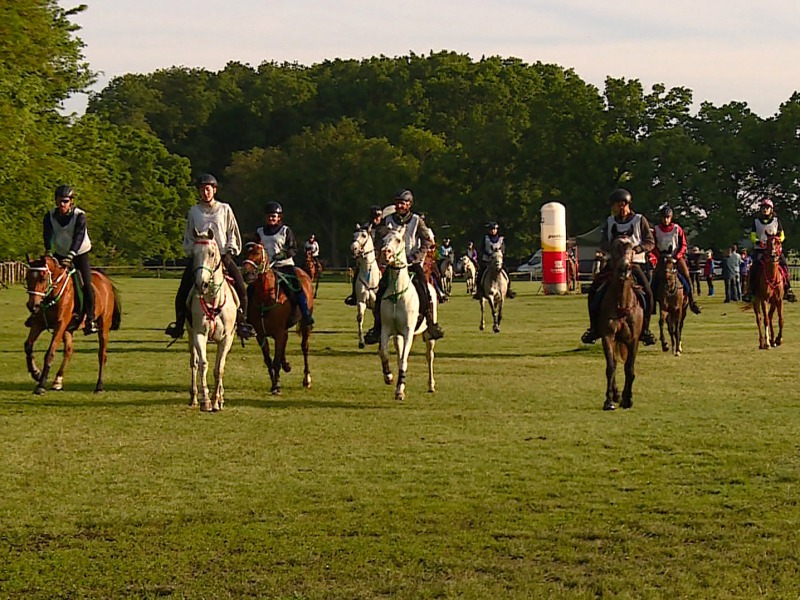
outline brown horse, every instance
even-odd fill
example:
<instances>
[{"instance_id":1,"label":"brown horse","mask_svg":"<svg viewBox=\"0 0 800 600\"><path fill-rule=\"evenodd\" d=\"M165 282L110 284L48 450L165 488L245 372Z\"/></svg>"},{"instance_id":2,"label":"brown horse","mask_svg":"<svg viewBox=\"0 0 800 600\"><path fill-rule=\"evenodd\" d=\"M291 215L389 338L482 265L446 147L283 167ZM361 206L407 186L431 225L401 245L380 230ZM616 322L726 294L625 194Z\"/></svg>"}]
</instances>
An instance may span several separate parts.
<instances>
[{"instance_id":1,"label":"brown horse","mask_svg":"<svg viewBox=\"0 0 800 600\"><path fill-rule=\"evenodd\" d=\"M643 324L644 310L639 301L632 273L633 245L629 237L617 237L610 245L610 270L605 292L599 308L598 326L597 332L601 335L606 362L606 371L607 385L604 410L614 410L620 398L616 382L617 357L624 363L625 381L622 397L621 408L632 408L632 387L635 377L635 362Z\"/></svg>"},{"instance_id":2,"label":"brown horse","mask_svg":"<svg viewBox=\"0 0 800 600\"><path fill-rule=\"evenodd\" d=\"M301 339L301 345L304 361L304 374L303 385L307 388L311 388L311 375L308 362L309 340L312 328L303 324L299 308L292 305L282 286L276 286L276 280L284 275L272 269L264 246L259 243L248 243L245 258L242 264L242 273L245 281L251 285L251 295L248 311L248 321L255 328L257 340L261 348L264 361L270 376L272 394L277 395L281 394L280 374L281 368L288 373L292 369L285 355L289 328L297 323ZM306 296L309 311L313 313L313 300L311 279L301 268L295 268L296 277ZM268 337L273 337L275 345L274 357L270 356Z\"/></svg>"},{"instance_id":3,"label":"brown horse","mask_svg":"<svg viewBox=\"0 0 800 600\"><path fill-rule=\"evenodd\" d=\"M684 293L683 286L678 275L677 262L670 252L665 252L661 255L653 278L658 282L654 290L654 295L659 307L659 316L660 339L663 353L669 351L671 345L674 356L680 356L682 352L682 332L688 309L689 299ZM664 333L664 325L666 321L671 344L666 341Z\"/></svg>"},{"instance_id":4,"label":"brown horse","mask_svg":"<svg viewBox=\"0 0 800 600\"><path fill-rule=\"evenodd\" d=\"M577 262L573 257L568 255L566 259L567 275L567 283L568 291L574 291L577 289L578 277L578 273Z\"/></svg>"},{"instance_id":5,"label":"brown horse","mask_svg":"<svg viewBox=\"0 0 800 600\"><path fill-rule=\"evenodd\" d=\"M759 349L766 349L782 345L784 282L784 277L780 264L782 246L779 237L770 235L767 240L766 246L762 260L752 281L752 307L755 313L759 334ZM776 310L778 318L778 335L775 337L773 317ZM744 310L750 307L745 306Z\"/></svg>"},{"instance_id":6,"label":"brown horse","mask_svg":"<svg viewBox=\"0 0 800 600\"><path fill-rule=\"evenodd\" d=\"M313 298L316 298L320 279L323 269L322 263L314 256L310 250L307 250L305 260L303 265L303 269L308 275L311 280L313 287Z\"/></svg>"},{"instance_id":7,"label":"brown horse","mask_svg":"<svg viewBox=\"0 0 800 600\"><path fill-rule=\"evenodd\" d=\"M33 392L39 396L45 393L49 372L59 345L64 341L63 359L51 388L55 390L63 390L63 376L73 354L73 333L82 322L72 317L75 306L75 284L69 271L61 267L56 259L51 256L45 256L36 260L28 259L28 271L26 277L26 284L28 295L27 307L32 314L26 323L30 326L29 335L24 345L28 370L37 384ZM92 284L94 288L96 319L99 330L99 372L94 392L103 392L103 372L107 357L109 330L118 330L121 320L121 308L118 295L110 279L100 272L92 271ZM44 363L41 371L37 368L34 357L34 344L44 329L53 330L52 338L44 359Z\"/></svg>"}]
</instances>

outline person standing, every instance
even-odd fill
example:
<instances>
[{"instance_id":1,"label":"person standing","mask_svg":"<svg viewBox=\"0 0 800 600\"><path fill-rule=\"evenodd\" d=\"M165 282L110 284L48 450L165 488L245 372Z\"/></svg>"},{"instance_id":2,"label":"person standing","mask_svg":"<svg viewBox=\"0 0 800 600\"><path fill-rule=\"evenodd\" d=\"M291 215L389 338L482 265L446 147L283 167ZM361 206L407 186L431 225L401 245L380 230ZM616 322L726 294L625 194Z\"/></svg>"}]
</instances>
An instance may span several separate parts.
<instances>
[{"instance_id":1,"label":"person standing","mask_svg":"<svg viewBox=\"0 0 800 600\"><path fill-rule=\"evenodd\" d=\"M748 281L749 273L752 263L752 259L747 250L743 248L741 252L741 261L739 269L739 282L740 286L739 291L739 296L742 300L749 292Z\"/></svg>"},{"instance_id":2,"label":"person standing","mask_svg":"<svg viewBox=\"0 0 800 600\"><path fill-rule=\"evenodd\" d=\"M715 291L713 283L714 279L714 267L713 252L710 250L708 250L706 256L706 260L704 264L703 271L708 287L708 297L714 296Z\"/></svg>"},{"instance_id":3,"label":"person standing","mask_svg":"<svg viewBox=\"0 0 800 600\"><path fill-rule=\"evenodd\" d=\"M725 303L733 302L737 302L741 299L739 293L739 271L741 263L741 257L736 251L735 246L731 246L726 250L725 255L722 261L722 273L725 286Z\"/></svg>"},{"instance_id":4,"label":"person standing","mask_svg":"<svg viewBox=\"0 0 800 600\"><path fill-rule=\"evenodd\" d=\"M43 222L43 235L45 254L52 253L65 269L70 270L74 267L81 274L83 298L83 311L85 314L84 335L96 334L98 330L95 320L95 299L89 260L89 255L92 245L88 234L86 213L74 205L75 190L73 186L64 184L57 187L55 191L56 207L46 213ZM81 315L75 314L74 318L79 324Z\"/></svg>"},{"instance_id":5,"label":"person standing","mask_svg":"<svg viewBox=\"0 0 800 600\"><path fill-rule=\"evenodd\" d=\"M702 291L701 287L702 263L703 255L698 247L694 246L687 254L686 258L690 276L690 285L695 295L700 296Z\"/></svg>"},{"instance_id":6,"label":"person standing","mask_svg":"<svg viewBox=\"0 0 800 600\"><path fill-rule=\"evenodd\" d=\"M256 333L246 320L248 301L245 285L240 272L232 257L240 253L242 244L238 223L230 205L220 201L216 198L218 183L212 174L203 174L194 182L199 196L197 203L188 210L183 243L183 251L187 257L191 257L195 241L194 230L201 232L212 230L221 255L221 259L227 273L233 280L233 285L239 300L239 308L237 312L237 334L244 339L252 337ZM187 301L195 281L193 266L190 258L184 270L175 299L175 321L169 324L165 330L165 334L177 339L183 336L187 311Z\"/></svg>"}]
</instances>

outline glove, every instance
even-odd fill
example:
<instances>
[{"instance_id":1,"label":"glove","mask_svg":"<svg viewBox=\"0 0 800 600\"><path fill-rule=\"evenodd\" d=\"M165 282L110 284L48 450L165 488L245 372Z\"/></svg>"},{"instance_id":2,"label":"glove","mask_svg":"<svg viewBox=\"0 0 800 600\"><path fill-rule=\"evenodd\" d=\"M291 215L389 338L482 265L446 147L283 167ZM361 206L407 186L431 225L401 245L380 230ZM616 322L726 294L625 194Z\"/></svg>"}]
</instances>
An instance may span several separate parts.
<instances>
[{"instance_id":1,"label":"glove","mask_svg":"<svg viewBox=\"0 0 800 600\"><path fill-rule=\"evenodd\" d=\"M73 259L68 256L60 260L60 262L61 266L66 269L71 269L73 265Z\"/></svg>"}]
</instances>

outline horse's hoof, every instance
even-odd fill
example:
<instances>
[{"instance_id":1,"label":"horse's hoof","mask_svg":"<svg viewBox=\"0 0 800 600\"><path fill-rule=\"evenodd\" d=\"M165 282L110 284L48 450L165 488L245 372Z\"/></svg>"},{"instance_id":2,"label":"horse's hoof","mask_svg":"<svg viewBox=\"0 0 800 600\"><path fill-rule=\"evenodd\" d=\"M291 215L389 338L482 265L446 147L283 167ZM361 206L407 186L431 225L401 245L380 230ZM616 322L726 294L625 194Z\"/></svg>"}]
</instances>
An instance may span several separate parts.
<instances>
[{"instance_id":1,"label":"horse's hoof","mask_svg":"<svg viewBox=\"0 0 800 600\"><path fill-rule=\"evenodd\" d=\"M495 327L494 329L493 327L493 333L497 334L500 333L500 329L499 327Z\"/></svg>"},{"instance_id":2,"label":"horse's hoof","mask_svg":"<svg viewBox=\"0 0 800 600\"><path fill-rule=\"evenodd\" d=\"M669 350L669 346L666 344L662 344L662 351L664 352L668 352Z\"/></svg>"},{"instance_id":3,"label":"horse's hoof","mask_svg":"<svg viewBox=\"0 0 800 600\"><path fill-rule=\"evenodd\" d=\"M198 402L197 399L193 398L192 398L188 404L189 407L193 408L198 406Z\"/></svg>"},{"instance_id":4,"label":"horse's hoof","mask_svg":"<svg viewBox=\"0 0 800 600\"><path fill-rule=\"evenodd\" d=\"M628 409L632 408L633 404L632 399L627 399L629 400L624 400L622 401L620 406L624 409Z\"/></svg>"},{"instance_id":5,"label":"horse's hoof","mask_svg":"<svg viewBox=\"0 0 800 600\"><path fill-rule=\"evenodd\" d=\"M393 380L393 376L390 372L390 374L385 374L384 377L384 382L387 386L388 385L392 384Z\"/></svg>"},{"instance_id":6,"label":"horse's hoof","mask_svg":"<svg viewBox=\"0 0 800 600\"><path fill-rule=\"evenodd\" d=\"M358 346L360 350L365 348L365 344L363 342L359 342Z\"/></svg>"},{"instance_id":7,"label":"horse's hoof","mask_svg":"<svg viewBox=\"0 0 800 600\"><path fill-rule=\"evenodd\" d=\"M291 370L291 366L289 362L283 362L282 365L282 369L285 371L283 372L289 373Z\"/></svg>"},{"instance_id":8,"label":"horse's hoof","mask_svg":"<svg viewBox=\"0 0 800 600\"><path fill-rule=\"evenodd\" d=\"M63 383L59 382L54 382L51 387L51 391L63 391Z\"/></svg>"},{"instance_id":9,"label":"horse's hoof","mask_svg":"<svg viewBox=\"0 0 800 600\"><path fill-rule=\"evenodd\" d=\"M95 388L94 393L103 393L104 391L104 387L100 385L99 385Z\"/></svg>"},{"instance_id":10,"label":"horse's hoof","mask_svg":"<svg viewBox=\"0 0 800 600\"><path fill-rule=\"evenodd\" d=\"M435 389L436 388L432 387L428 389L428 393L431 394L435 393Z\"/></svg>"},{"instance_id":11,"label":"horse's hoof","mask_svg":"<svg viewBox=\"0 0 800 600\"><path fill-rule=\"evenodd\" d=\"M280 396L281 394L281 389L279 388L274 388L271 390L271 394L274 396Z\"/></svg>"},{"instance_id":12,"label":"horse's hoof","mask_svg":"<svg viewBox=\"0 0 800 600\"><path fill-rule=\"evenodd\" d=\"M405 393L403 392L397 392L395 395L395 400L398 401L404 401L405 399Z\"/></svg>"},{"instance_id":13,"label":"horse's hoof","mask_svg":"<svg viewBox=\"0 0 800 600\"><path fill-rule=\"evenodd\" d=\"M204 402L200 404L200 410L203 412L211 412L212 410L212 405L210 401L204 401Z\"/></svg>"},{"instance_id":14,"label":"horse's hoof","mask_svg":"<svg viewBox=\"0 0 800 600\"><path fill-rule=\"evenodd\" d=\"M611 411L616 409L616 404L612 401L606 401L603 406L603 410L606 411Z\"/></svg>"},{"instance_id":15,"label":"horse's hoof","mask_svg":"<svg viewBox=\"0 0 800 600\"><path fill-rule=\"evenodd\" d=\"M38 385L37 385L34 390L34 394L40 396L45 394L46 390L44 386Z\"/></svg>"},{"instance_id":16,"label":"horse's hoof","mask_svg":"<svg viewBox=\"0 0 800 600\"><path fill-rule=\"evenodd\" d=\"M484 331L485 329L485 328L482 324L479 328L480 331Z\"/></svg>"},{"instance_id":17,"label":"horse's hoof","mask_svg":"<svg viewBox=\"0 0 800 600\"><path fill-rule=\"evenodd\" d=\"M310 374L304 378L303 383L304 388L309 389L312 387L312 383Z\"/></svg>"}]
</instances>

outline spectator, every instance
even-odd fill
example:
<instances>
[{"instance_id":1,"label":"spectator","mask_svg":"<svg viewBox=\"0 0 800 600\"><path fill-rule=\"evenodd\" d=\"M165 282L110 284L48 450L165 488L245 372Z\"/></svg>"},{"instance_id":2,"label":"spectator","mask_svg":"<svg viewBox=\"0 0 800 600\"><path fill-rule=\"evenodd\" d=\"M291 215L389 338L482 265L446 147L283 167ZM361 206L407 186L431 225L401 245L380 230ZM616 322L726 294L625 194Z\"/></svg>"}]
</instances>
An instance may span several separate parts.
<instances>
[{"instance_id":1,"label":"spectator","mask_svg":"<svg viewBox=\"0 0 800 600\"><path fill-rule=\"evenodd\" d=\"M687 263L690 275L690 284L693 290L698 297L701 295L701 283L700 283L702 271L701 263L703 256L698 247L695 245L687 255Z\"/></svg>"},{"instance_id":2,"label":"spectator","mask_svg":"<svg viewBox=\"0 0 800 600\"><path fill-rule=\"evenodd\" d=\"M741 261L739 269L740 275L739 279L740 283L740 298L744 297L747 294L749 294L748 282L749 278L749 273L752 263L752 258L746 249L742 249L741 256Z\"/></svg>"},{"instance_id":3,"label":"spectator","mask_svg":"<svg viewBox=\"0 0 800 600\"><path fill-rule=\"evenodd\" d=\"M714 277L714 268L713 253L711 250L707 250L706 259L704 266L704 274L707 282L708 288L708 293L709 297L714 296L714 287L713 283Z\"/></svg>"},{"instance_id":4,"label":"spectator","mask_svg":"<svg viewBox=\"0 0 800 600\"><path fill-rule=\"evenodd\" d=\"M725 287L725 298L724 302L728 303L732 301L736 302L741 301L739 283L739 270L741 263L741 257L736 250L736 246L732 246L726 250L722 263L722 271Z\"/></svg>"}]
</instances>

